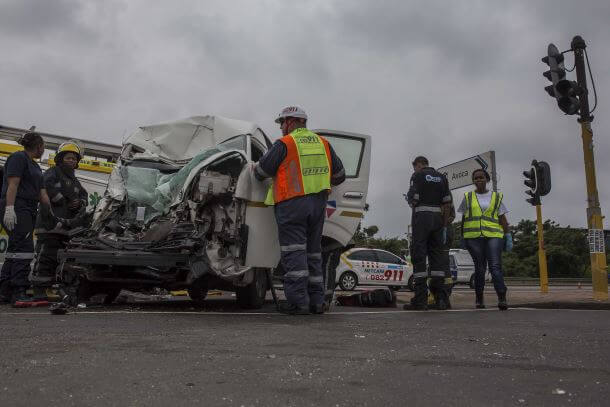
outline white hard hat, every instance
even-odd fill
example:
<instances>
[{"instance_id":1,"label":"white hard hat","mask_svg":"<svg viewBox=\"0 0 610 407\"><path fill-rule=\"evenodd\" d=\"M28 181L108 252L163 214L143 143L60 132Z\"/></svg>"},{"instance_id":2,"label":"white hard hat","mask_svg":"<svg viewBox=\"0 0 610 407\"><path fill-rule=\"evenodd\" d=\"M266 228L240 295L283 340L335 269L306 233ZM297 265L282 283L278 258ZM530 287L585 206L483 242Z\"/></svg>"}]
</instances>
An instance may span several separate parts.
<instances>
[{"instance_id":1,"label":"white hard hat","mask_svg":"<svg viewBox=\"0 0 610 407\"><path fill-rule=\"evenodd\" d=\"M307 115L305 111L301 108L296 106L290 106L284 108L275 121L276 123L280 123L281 120L286 118L289 117L299 118L307 120Z\"/></svg>"}]
</instances>

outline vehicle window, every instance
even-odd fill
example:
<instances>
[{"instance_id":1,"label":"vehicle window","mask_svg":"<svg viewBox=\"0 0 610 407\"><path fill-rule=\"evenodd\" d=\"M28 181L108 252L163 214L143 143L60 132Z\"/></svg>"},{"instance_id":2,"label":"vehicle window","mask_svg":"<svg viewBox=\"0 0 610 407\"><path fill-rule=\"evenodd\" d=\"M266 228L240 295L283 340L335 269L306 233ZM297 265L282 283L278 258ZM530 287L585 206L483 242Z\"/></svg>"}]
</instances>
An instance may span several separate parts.
<instances>
[{"instance_id":1,"label":"vehicle window","mask_svg":"<svg viewBox=\"0 0 610 407\"><path fill-rule=\"evenodd\" d=\"M244 135L240 135L227 140L219 144L222 146L228 149L235 149L243 151L246 151L246 140Z\"/></svg>"},{"instance_id":2,"label":"vehicle window","mask_svg":"<svg viewBox=\"0 0 610 407\"><path fill-rule=\"evenodd\" d=\"M376 262L377 260L376 255L375 257L375 252L371 250L361 250L353 253L348 256L348 259L353 260L367 261Z\"/></svg>"},{"instance_id":3,"label":"vehicle window","mask_svg":"<svg viewBox=\"0 0 610 407\"><path fill-rule=\"evenodd\" d=\"M265 152L265 148L255 139L252 137L250 138L251 142L251 160L254 162L258 162Z\"/></svg>"},{"instance_id":4,"label":"vehicle window","mask_svg":"<svg viewBox=\"0 0 610 407\"><path fill-rule=\"evenodd\" d=\"M474 263L469 253L465 253L459 252L453 255L457 264L459 265L466 266L474 266Z\"/></svg>"},{"instance_id":5,"label":"vehicle window","mask_svg":"<svg viewBox=\"0 0 610 407\"><path fill-rule=\"evenodd\" d=\"M323 134L323 137L327 139L335 152L341 160L345 169L346 177L358 177L364 146L364 140L362 139Z\"/></svg>"},{"instance_id":6,"label":"vehicle window","mask_svg":"<svg viewBox=\"0 0 610 407\"><path fill-rule=\"evenodd\" d=\"M401 262L399 258L393 254L381 251L377 251L377 256L379 260L378 259L379 262L396 264L400 264Z\"/></svg>"},{"instance_id":7,"label":"vehicle window","mask_svg":"<svg viewBox=\"0 0 610 407\"><path fill-rule=\"evenodd\" d=\"M450 263L450 267L454 268L457 267L456 263L455 258L452 254L451 256L449 256Z\"/></svg>"}]
</instances>

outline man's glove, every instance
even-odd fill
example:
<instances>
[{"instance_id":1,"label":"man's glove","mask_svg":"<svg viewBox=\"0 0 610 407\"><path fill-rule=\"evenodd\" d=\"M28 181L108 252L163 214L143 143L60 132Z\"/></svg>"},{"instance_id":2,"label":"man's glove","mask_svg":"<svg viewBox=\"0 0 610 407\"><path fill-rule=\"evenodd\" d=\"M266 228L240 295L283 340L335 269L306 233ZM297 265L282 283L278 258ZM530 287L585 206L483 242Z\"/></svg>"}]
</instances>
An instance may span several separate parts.
<instances>
[{"instance_id":1,"label":"man's glove","mask_svg":"<svg viewBox=\"0 0 610 407\"><path fill-rule=\"evenodd\" d=\"M4 225L8 231L12 231L17 223L17 216L13 205L9 206L6 206L4 217L3 219Z\"/></svg>"},{"instance_id":2,"label":"man's glove","mask_svg":"<svg viewBox=\"0 0 610 407\"><path fill-rule=\"evenodd\" d=\"M446 245L447 243L447 227L443 227L441 230L441 237L442 245Z\"/></svg>"},{"instance_id":3,"label":"man's glove","mask_svg":"<svg viewBox=\"0 0 610 407\"><path fill-rule=\"evenodd\" d=\"M507 253L508 252L512 251L513 247L513 239L511 234L510 233L506 233L504 236L504 249Z\"/></svg>"}]
</instances>

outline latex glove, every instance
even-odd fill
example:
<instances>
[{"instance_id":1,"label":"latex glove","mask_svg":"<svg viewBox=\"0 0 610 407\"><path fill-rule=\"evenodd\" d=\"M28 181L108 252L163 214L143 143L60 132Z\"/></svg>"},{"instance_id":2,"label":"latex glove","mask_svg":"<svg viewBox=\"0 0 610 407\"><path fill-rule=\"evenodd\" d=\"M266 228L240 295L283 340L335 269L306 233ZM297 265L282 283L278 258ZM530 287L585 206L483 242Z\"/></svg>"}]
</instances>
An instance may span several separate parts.
<instances>
[{"instance_id":1,"label":"latex glove","mask_svg":"<svg viewBox=\"0 0 610 407\"><path fill-rule=\"evenodd\" d=\"M513 239L511 234L510 233L506 233L504 236L504 248L506 252L508 252L512 251L513 247Z\"/></svg>"},{"instance_id":2,"label":"latex glove","mask_svg":"<svg viewBox=\"0 0 610 407\"><path fill-rule=\"evenodd\" d=\"M441 230L441 235L442 245L446 245L447 243L447 227L443 227Z\"/></svg>"},{"instance_id":3,"label":"latex glove","mask_svg":"<svg viewBox=\"0 0 610 407\"><path fill-rule=\"evenodd\" d=\"M17 216L14 209L14 206L6 206L5 212L3 220L5 226L8 231L12 231L17 223Z\"/></svg>"}]
</instances>

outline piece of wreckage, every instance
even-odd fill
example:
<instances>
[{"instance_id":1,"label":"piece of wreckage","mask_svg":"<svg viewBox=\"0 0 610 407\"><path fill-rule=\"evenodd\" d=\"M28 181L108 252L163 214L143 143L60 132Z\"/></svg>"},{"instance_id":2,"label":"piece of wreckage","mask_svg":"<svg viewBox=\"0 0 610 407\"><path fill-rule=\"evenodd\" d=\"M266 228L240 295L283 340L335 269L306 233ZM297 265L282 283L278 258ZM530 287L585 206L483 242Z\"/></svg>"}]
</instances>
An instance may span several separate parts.
<instances>
[{"instance_id":1,"label":"piece of wreckage","mask_svg":"<svg viewBox=\"0 0 610 407\"><path fill-rule=\"evenodd\" d=\"M122 289L149 290L156 287L171 290L186 288L192 300L202 302L210 289L235 291L238 304L244 308L260 308L264 303L273 269L280 273L279 256L280 251L273 208L263 204L270 182L258 182L253 175L253 164L271 147L271 142L262 130L253 123L216 116L197 116L177 121L141 127L124 141L120 161L111 174L106 192L96 207L91 227L71 240L67 249L59 252L57 277L72 304L87 300L95 294L106 294L105 304L112 302ZM330 195L323 237L323 255L327 304L332 304L335 285L335 271L341 253L348 247L363 214L368 186L370 151L370 136L327 130L314 130L329 140L346 166L347 179L341 186L334 188Z\"/></svg>"}]
</instances>

